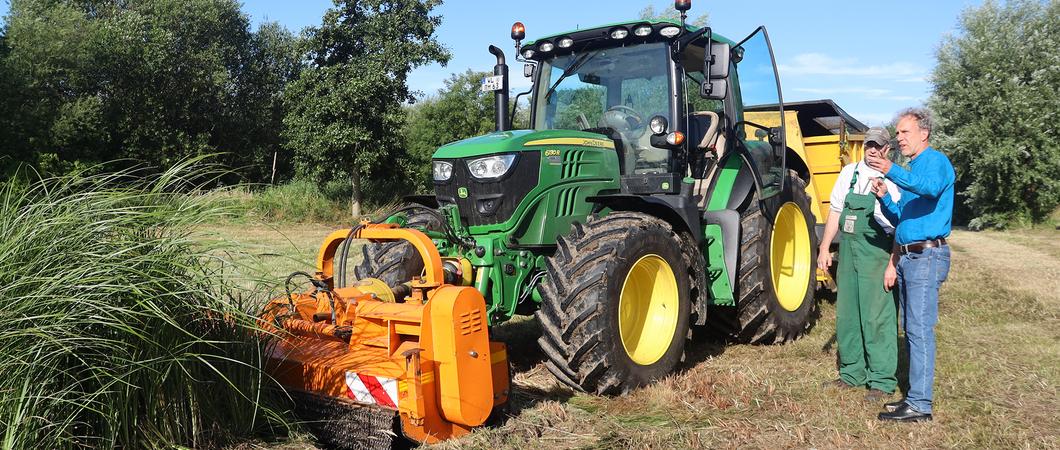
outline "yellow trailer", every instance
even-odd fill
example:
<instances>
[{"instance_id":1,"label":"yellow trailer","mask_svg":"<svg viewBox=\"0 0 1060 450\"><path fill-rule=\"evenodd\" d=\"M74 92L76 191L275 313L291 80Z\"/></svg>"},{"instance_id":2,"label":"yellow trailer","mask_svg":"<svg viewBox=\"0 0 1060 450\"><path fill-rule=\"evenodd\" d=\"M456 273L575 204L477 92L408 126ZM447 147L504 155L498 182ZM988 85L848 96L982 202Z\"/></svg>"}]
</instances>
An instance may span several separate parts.
<instances>
[{"instance_id":1,"label":"yellow trailer","mask_svg":"<svg viewBox=\"0 0 1060 450\"><path fill-rule=\"evenodd\" d=\"M823 234L823 228L829 212L831 191L843 166L862 158L864 135L868 127L848 114L831 100L808 101L785 103L786 141L789 152L787 158L787 167L809 177L806 191L812 200L818 237ZM776 104L746 108L743 119L770 127L779 126L776 113ZM835 288L831 274L818 270L817 279L826 287ZM753 128L747 132L754 133Z\"/></svg>"}]
</instances>

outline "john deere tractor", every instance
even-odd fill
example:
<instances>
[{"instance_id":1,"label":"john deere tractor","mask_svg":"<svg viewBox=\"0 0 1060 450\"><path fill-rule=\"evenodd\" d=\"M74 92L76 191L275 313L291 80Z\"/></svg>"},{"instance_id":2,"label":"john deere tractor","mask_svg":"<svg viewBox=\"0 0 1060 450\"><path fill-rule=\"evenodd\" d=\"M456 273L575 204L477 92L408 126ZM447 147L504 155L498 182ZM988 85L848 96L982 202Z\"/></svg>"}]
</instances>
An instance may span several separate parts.
<instances>
[{"instance_id":1,"label":"john deere tractor","mask_svg":"<svg viewBox=\"0 0 1060 450\"><path fill-rule=\"evenodd\" d=\"M808 329L814 310L816 233L807 187L809 173L785 143L787 126L776 67L765 27L736 42L682 20L639 20L576 30L525 41L521 22L512 27L517 56L530 80L528 129L510 130L508 69L502 50L489 46L497 60L494 75L483 80L484 89L496 91L496 132L442 146L433 155L434 194L408 198L412 203L377 224L364 224L334 233L322 248L314 293L274 301L271 320L298 334L334 341L332 356L315 355L302 340L272 357L286 365L297 388L400 409L406 430L415 425L419 436L453 436L484 421L491 409L506 402L508 385L503 344L486 342L489 328L520 314L536 314L543 332L538 341L553 375L574 389L599 394L622 394L669 374L682 359L692 326L737 343L772 344L793 340ZM370 238L350 282L345 281L346 238ZM397 379L390 401L363 393ZM429 417L433 402L453 408ZM387 368L367 367L365 351ZM327 377L340 377L324 389L312 383ZM684 17L689 1L675 2Z\"/></svg>"},{"instance_id":2,"label":"john deere tractor","mask_svg":"<svg viewBox=\"0 0 1060 450\"><path fill-rule=\"evenodd\" d=\"M620 23L556 34L525 43L522 23L511 29L519 57L532 81L529 129L509 130L507 69L502 51L490 46L497 58L496 75L483 81L487 89L496 89L496 132L439 147L433 156L434 195L411 199L422 206L390 220L426 230L443 256L453 258L454 272L470 268L464 277L485 296L490 324L502 323L516 314L535 313L544 331L539 340L553 375L574 388L597 393L620 394L670 373L681 359L690 326L703 326L731 341L761 344L782 343L805 332L814 309L816 235L806 179L788 166L780 86L766 29L761 27L738 43L680 21L650 20ZM355 271L357 278L378 278L393 286L417 276L423 268L407 244L395 242L364 247L364 260ZM780 125L769 127L751 121L744 111L754 105L754 116Z\"/></svg>"}]
</instances>

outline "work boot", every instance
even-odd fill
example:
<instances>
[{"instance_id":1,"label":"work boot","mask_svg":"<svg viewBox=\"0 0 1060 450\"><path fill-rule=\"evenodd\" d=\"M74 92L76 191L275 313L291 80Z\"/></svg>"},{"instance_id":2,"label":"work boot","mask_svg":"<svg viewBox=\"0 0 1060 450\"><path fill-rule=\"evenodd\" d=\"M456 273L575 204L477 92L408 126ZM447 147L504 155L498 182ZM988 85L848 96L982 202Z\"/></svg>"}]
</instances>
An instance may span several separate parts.
<instances>
[{"instance_id":1,"label":"work boot","mask_svg":"<svg viewBox=\"0 0 1060 450\"><path fill-rule=\"evenodd\" d=\"M865 397L866 401L875 403L890 398L892 394L874 388L870 388L868 392ZM887 412L893 412L893 409L888 409Z\"/></svg>"},{"instance_id":2,"label":"work boot","mask_svg":"<svg viewBox=\"0 0 1060 450\"><path fill-rule=\"evenodd\" d=\"M849 384L841 379L837 378L837 379L827 381L827 382L823 383L823 387L830 387L843 389L847 389L857 387Z\"/></svg>"}]
</instances>

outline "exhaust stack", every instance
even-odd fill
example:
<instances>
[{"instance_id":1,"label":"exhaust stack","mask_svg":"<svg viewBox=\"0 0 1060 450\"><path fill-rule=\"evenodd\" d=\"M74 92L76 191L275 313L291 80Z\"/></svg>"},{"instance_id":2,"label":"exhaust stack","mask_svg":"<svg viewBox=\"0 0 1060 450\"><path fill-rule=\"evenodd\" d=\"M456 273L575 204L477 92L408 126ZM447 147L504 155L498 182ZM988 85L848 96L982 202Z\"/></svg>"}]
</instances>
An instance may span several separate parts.
<instances>
[{"instance_id":1,"label":"exhaust stack","mask_svg":"<svg viewBox=\"0 0 1060 450\"><path fill-rule=\"evenodd\" d=\"M508 67L505 63L505 57L503 51L494 45L489 45L489 52L496 57L497 63L494 68L494 75L502 76L502 86L500 90L495 91L495 115L496 131L506 131L511 128L508 115L509 93Z\"/></svg>"}]
</instances>

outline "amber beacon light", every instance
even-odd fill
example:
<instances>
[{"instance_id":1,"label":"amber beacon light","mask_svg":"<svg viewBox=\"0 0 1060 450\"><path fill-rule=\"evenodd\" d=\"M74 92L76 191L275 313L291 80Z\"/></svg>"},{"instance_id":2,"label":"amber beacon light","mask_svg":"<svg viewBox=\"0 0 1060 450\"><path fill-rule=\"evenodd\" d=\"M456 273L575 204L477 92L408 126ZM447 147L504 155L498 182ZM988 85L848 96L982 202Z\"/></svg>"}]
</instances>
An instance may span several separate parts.
<instances>
[{"instance_id":1,"label":"amber beacon light","mask_svg":"<svg viewBox=\"0 0 1060 450\"><path fill-rule=\"evenodd\" d=\"M525 28L522 22L516 22L512 25L511 32L511 37L513 40L520 41L525 38Z\"/></svg>"}]
</instances>

